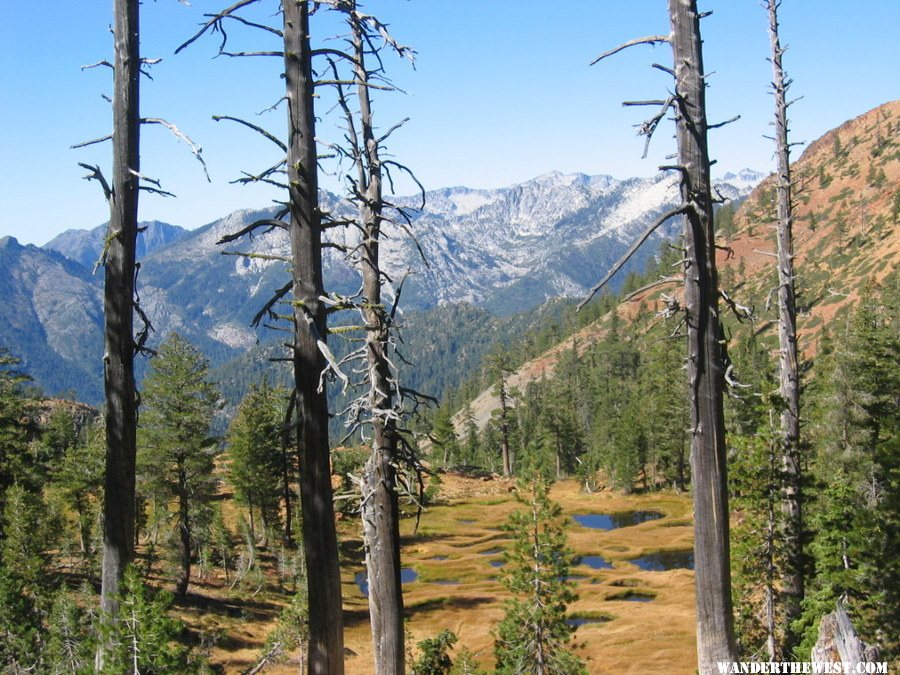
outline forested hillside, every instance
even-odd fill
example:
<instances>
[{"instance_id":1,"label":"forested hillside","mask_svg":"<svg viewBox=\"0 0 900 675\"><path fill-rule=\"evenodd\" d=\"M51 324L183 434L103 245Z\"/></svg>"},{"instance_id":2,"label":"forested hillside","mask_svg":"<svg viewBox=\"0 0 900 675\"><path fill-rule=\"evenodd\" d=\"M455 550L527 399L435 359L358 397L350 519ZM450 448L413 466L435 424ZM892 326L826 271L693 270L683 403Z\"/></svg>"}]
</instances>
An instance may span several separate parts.
<instances>
[{"instance_id":1,"label":"forested hillside","mask_svg":"<svg viewBox=\"0 0 900 675\"><path fill-rule=\"evenodd\" d=\"M843 594L865 637L894 654L896 614L897 568L886 552L896 546L897 413L900 279L897 272L900 165L897 138L900 104L894 101L849 122L812 144L793 168L798 179L795 237L799 332L804 396L803 421L809 588L804 613L797 626L805 650L812 646L819 617ZM559 477L577 476L588 491L609 483L626 492L689 488L691 467L685 433L689 415L680 312L680 287L674 282L656 283L679 258L677 242L659 257L659 267L629 281L631 292L608 296L602 302L609 311L524 365L516 348L496 355L483 371L490 386L479 394L450 401L433 415L430 450L436 461L475 465L499 472L506 443L517 471L536 468ZM773 354L777 354L772 180L765 180L736 211L727 204L717 214L722 286L728 296L723 308L728 359L726 412L735 518L733 566L740 646L752 652L763 647L767 635L760 603L766 569L777 569L781 553L766 549L765 532L784 527L776 513L765 520L780 475L772 460L778 437L774 416L780 408ZM839 518L844 524L841 534L833 530Z\"/></svg>"},{"instance_id":2,"label":"forested hillside","mask_svg":"<svg viewBox=\"0 0 900 675\"><path fill-rule=\"evenodd\" d=\"M900 166L897 133L900 128L900 103L895 100L842 125L811 144L796 163L795 252L800 293L799 329L800 349L811 358L815 354L821 328L854 304L865 284L882 281L900 262L900 244L896 235L900 216ZM774 246L774 191L771 178L764 181L738 207L728 202L717 212L717 227L723 242L718 255L722 284L735 301L752 309L753 323L731 322L731 329L741 335L749 325L758 336L773 336L775 312L771 291L775 287ZM606 298L604 309L588 306L580 312L590 317L599 312L600 318L511 373L511 385L520 388L552 373L560 354L576 346L579 352L603 338L610 316L601 315L610 304L619 303L615 311L622 319L631 319L641 312L660 312L669 297L679 298L678 283L660 284L646 291L631 293L645 284L654 283L669 274L665 261L626 282L624 293ZM472 411L480 429L500 404L487 389L471 401ZM586 320L573 311L561 323L575 327ZM514 348L513 360L521 360L521 350ZM669 251L667 261L670 266L674 255ZM459 431L460 418L454 420Z\"/></svg>"}]
</instances>

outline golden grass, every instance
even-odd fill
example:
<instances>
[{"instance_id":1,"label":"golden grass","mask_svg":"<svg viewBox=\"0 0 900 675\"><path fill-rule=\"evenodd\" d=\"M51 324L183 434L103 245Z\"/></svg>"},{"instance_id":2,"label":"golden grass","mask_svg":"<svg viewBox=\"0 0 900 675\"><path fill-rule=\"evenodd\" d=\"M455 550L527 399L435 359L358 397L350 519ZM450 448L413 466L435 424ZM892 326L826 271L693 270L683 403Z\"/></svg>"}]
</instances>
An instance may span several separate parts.
<instances>
[{"instance_id":1,"label":"golden grass","mask_svg":"<svg viewBox=\"0 0 900 675\"><path fill-rule=\"evenodd\" d=\"M691 504L689 496L666 493L627 496L607 491L584 495L575 481L561 481L550 492L566 514L618 512L640 510L660 511L665 518L611 531L593 530L571 523L568 529L569 546L581 555L601 555L613 564L613 569L596 570L581 564L571 572L584 578L577 580L578 600L570 606L570 614L594 617L612 617L610 621L580 625L575 635L579 654L587 660L590 673L642 673L657 669L669 673L695 672L695 624L693 575L692 571L644 572L627 559L659 550L683 550L692 547ZM414 518L403 520L403 566L414 568L420 577L403 588L409 631L413 643L449 628L459 636L457 649L464 645L476 653L487 669L493 665L493 631L504 615L504 601L508 596L489 561L498 560L507 535L501 528L511 511L519 507L510 491L511 481L485 481L445 475L442 496L446 500L423 513L418 531L413 533ZM244 604L248 591L232 592L214 583L194 590L215 600L216 611L211 614L200 609L179 612L192 629L219 630L225 637L212 652L212 662L232 674L253 664L285 598L268 588L251 599L257 606ZM351 519L339 522L343 557L346 665L348 675L367 675L373 671L367 603L353 580L356 572L363 570L358 525ZM651 602L632 602L621 597L626 590L655 596ZM271 673L296 673L296 663L288 663L265 671Z\"/></svg>"}]
</instances>

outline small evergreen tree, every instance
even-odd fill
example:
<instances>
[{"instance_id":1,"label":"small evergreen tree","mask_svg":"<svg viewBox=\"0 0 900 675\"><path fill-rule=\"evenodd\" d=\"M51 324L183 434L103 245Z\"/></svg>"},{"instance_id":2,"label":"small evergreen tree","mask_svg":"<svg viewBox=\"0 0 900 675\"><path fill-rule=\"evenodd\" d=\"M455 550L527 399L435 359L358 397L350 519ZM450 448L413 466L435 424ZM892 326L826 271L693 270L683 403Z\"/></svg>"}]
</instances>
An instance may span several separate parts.
<instances>
[{"instance_id":1,"label":"small evergreen tree","mask_svg":"<svg viewBox=\"0 0 900 675\"><path fill-rule=\"evenodd\" d=\"M894 273L886 279L880 293L873 287L864 288L853 316L839 325L820 360L813 411L813 434L818 446L812 469L820 488L816 502L811 505L810 525L814 534L810 546L815 568L799 623L805 639L796 653L805 654L815 639L820 617L833 610L835 601L842 597L863 641L878 644L889 661L899 653L900 615L897 590L900 586L900 564L895 553L900 544L898 508L900 501L900 463L897 451L900 434L897 394L900 389L900 342L898 330L898 274Z\"/></svg>"},{"instance_id":2,"label":"small evergreen tree","mask_svg":"<svg viewBox=\"0 0 900 675\"><path fill-rule=\"evenodd\" d=\"M0 564L0 671L14 673L34 671L39 661L41 622L41 615L31 596L22 592L22 579Z\"/></svg>"},{"instance_id":3,"label":"small evergreen tree","mask_svg":"<svg viewBox=\"0 0 900 675\"><path fill-rule=\"evenodd\" d=\"M49 613L45 640L41 653L43 671L57 675L86 674L93 673L96 638L94 627L95 616L81 607L64 587L56 595Z\"/></svg>"},{"instance_id":4,"label":"small evergreen tree","mask_svg":"<svg viewBox=\"0 0 900 675\"><path fill-rule=\"evenodd\" d=\"M24 477L29 474L28 441L28 431L26 419L27 400L20 386L30 378L17 369L21 361L4 348L0 346L0 511L2 511L7 489L15 482L21 482Z\"/></svg>"},{"instance_id":5,"label":"small evergreen tree","mask_svg":"<svg viewBox=\"0 0 900 675\"><path fill-rule=\"evenodd\" d=\"M485 675L486 671L480 668L478 661L474 653L465 647L462 647L457 656L450 671L450 675Z\"/></svg>"},{"instance_id":6,"label":"small evergreen tree","mask_svg":"<svg viewBox=\"0 0 900 675\"><path fill-rule=\"evenodd\" d=\"M239 405L230 427L228 437L228 456L230 460L228 475L228 480L234 487L236 500L248 508L250 515L251 533L256 536L254 509L258 509L262 519L264 538L270 527L279 524L283 465L282 434L284 399L283 393L265 383L251 388Z\"/></svg>"},{"instance_id":7,"label":"small evergreen tree","mask_svg":"<svg viewBox=\"0 0 900 675\"><path fill-rule=\"evenodd\" d=\"M162 591L153 593L142 584L140 573L130 564L125 570L120 597L120 621L108 628L104 627L110 647L104 662L103 673L115 674L124 673L160 674L164 673L187 672L187 650L176 641L183 630L181 622L168 616L168 610L172 603L172 596Z\"/></svg>"},{"instance_id":8,"label":"small evergreen tree","mask_svg":"<svg viewBox=\"0 0 900 675\"><path fill-rule=\"evenodd\" d=\"M67 443L63 446L61 458L52 466L51 475L53 483L59 490L66 506L76 513L79 547L82 556L88 555L92 528L97 519L102 486L105 461L105 430L102 421L98 421L85 428L71 443Z\"/></svg>"},{"instance_id":9,"label":"small evergreen tree","mask_svg":"<svg viewBox=\"0 0 900 675\"><path fill-rule=\"evenodd\" d=\"M453 666L453 662L449 652L452 647L458 640L456 634L449 630L443 630L438 635L422 640L416 644L420 655L412 664L412 675L449 675Z\"/></svg>"},{"instance_id":10,"label":"small evergreen tree","mask_svg":"<svg viewBox=\"0 0 900 675\"><path fill-rule=\"evenodd\" d=\"M464 428L464 442L461 449L461 463L467 465L471 465L475 463L477 459L479 448L477 423L470 402L467 402L462 411Z\"/></svg>"},{"instance_id":11,"label":"small evergreen tree","mask_svg":"<svg viewBox=\"0 0 900 675\"><path fill-rule=\"evenodd\" d=\"M571 637L573 630L566 621L567 605L577 599L572 581L568 579L569 571L577 556L567 547L561 507L550 499L548 483L536 475L531 478L531 486L521 481L517 499L527 507L511 514L505 528L514 536L512 546L504 555L507 564L504 568L502 582L516 596L507 602L506 614L498 627L495 643L495 652L498 673L510 675L529 673L536 675L566 675L587 673L585 666L572 651Z\"/></svg>"},{"instance_id":12,"label":"small evergreen tree","mask_svg":"<svg viewBox=\"0 0 900 675\"><path fill-rule=\"evenodd\" d=\"M217 449L215 441L210 438L210 428L218 397L212 384L207 381L208 360L185 339L173 333L163 344L144 383L143 406L139 431L139 463L143 485L160 509L174 510L179 571L175 590L180 596L186 592L190 577L192 551L196 542L194 528L197 521L209 519L205 512L215 492L216 482L213 472L213 462Z\"/></svg>"},{"instance_id":13,"label":"small evergreen tree","mask_svg":"<svg viewBox=\"0 0 900 675\"><path fill-rule=\"evenodd\" d=\"M437 447L436 450L441 453L443 466L446 466L452 463L454 458L459 459L460 447L452 422L453 413L452 408L448 403L437 408L434 418L432 437Z\"/></svg>"}]
</instances>

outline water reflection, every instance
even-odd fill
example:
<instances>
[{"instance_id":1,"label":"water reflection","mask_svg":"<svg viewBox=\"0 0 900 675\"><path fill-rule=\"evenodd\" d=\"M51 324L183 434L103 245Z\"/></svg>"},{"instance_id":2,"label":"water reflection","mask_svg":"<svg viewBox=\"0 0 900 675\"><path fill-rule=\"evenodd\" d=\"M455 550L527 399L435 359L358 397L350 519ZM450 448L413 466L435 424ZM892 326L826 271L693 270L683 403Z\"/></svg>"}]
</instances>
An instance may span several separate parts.
<instances>
[{"instance_id":1,"label":"water reflection","mask_svg":"<svg viewBox=\"0 0 900 675\"><path fill-rule=\"evenodd\" d=\"M354 580L357 586L364 597L368 597L368 582L367 573L365 570L355 573ZM411 568L401 568L401 583L404 584L415 582L418 578L417 572Z\"/></svg>"},{"instance_id":2,"label":"water reflection","mask_svg":"<svg viewBox=\"0 0 900 675\"><path fill-rule=\"evenodd\" d=\"M637 525L649 521L663 518L664 514L654 511L631 511L609 514L577 514L572 516L573 520L583 526L591 529L610 530Z\"/></svg>"},{"instance_id":3,"label":"water reflection","mask_svg":"<svg viewBox=\"0 0 900 675\"><path fill-rule=\"evenodd\" d=\"M647 571L666 571L676 569L694 569L694 553L690 550L682 551L664 551L649 554L629 560L641 569Z\"/></svg>"}]
</instances>

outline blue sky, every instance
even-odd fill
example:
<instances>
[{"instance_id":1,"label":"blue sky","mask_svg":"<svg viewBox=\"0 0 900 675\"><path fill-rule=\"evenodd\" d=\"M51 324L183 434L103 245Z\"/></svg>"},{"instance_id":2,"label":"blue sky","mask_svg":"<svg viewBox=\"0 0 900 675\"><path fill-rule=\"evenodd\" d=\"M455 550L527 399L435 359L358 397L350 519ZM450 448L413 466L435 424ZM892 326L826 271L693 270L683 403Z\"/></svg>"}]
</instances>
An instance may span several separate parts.
<instances>
[{"instance_id":1,"label":"blue sky","mask_svg":"<svg viewBox=\"0 0 900 675\"><path fill-rule=\"evenodd\" d=\"M647 110L621 107L621 100L664 97L669 77L649 65L671 62L668 46L637 46L591 68L587 64L600 52L634 37L669 32L664 0L377 0L366 5L390 23L395 37L419 51L415 70L399 60L388 63L393 79L407 94L381 94L375 102L376 120L384 129L406 116L412 120L392 138L391 151L413 169L428 189L450 186L501 187L553 170L622 176L650 175L674 148L669 127L660 127L647 159L641 160L643 141L633 134ZM107 219L107 207L97 184L82 180L78 161L109 167L109 144L73 151L68 146L109 133L111 113L101 94L110 92L110 71L101 68L82 72L80 66L111 57L111 0L52 1L48 3L6 3L0 28L0 143L5 171L0 184L0 236L11 234L24 243L42 244L65 229L94 227ZM174 48L192 34L202 15L231 3L195 0L188 6L174 0L145 1L142 6L142 54L164 59L142 83L142 115L169 118L203 147L212 182L208 184L191 154L162 128L144 128L141 172L159 179L178 199L142 196L141 217L194 228L239 208L264 206L279 195L274 190L228 185L242 170L259 171L277 160L277 148L237 126L210 121L214 113L250 118L277 133L284 128L284 110L255 116L279 98L278 59L214 59L217 38L204 38L175 57ZM804 97L792 109L792 141L811 141L842 122L898 96L900 1L783 0L782 38L790 47L784 61L795 82L792 95ZM720 0L701 3L715 13L702 23L707 71L714 71L708 96L711 122L742 114L742 120L714 133L711 143L719 174L747 167L766 171L772 166L771 143L765 139L771 114L766 13L756 0ZM233 30L233 49L278 49L263 36ZM277 25L274 0L262 0L259 16ZM319 18L312 28L324 36L333 32L331 21ZM326 122L319 134L332 137L335 131ZM325 177L324 187L335 188L336 179ZM411 192L409 184L400 184L397 192Z\"/></svg>"}]
</instances>

